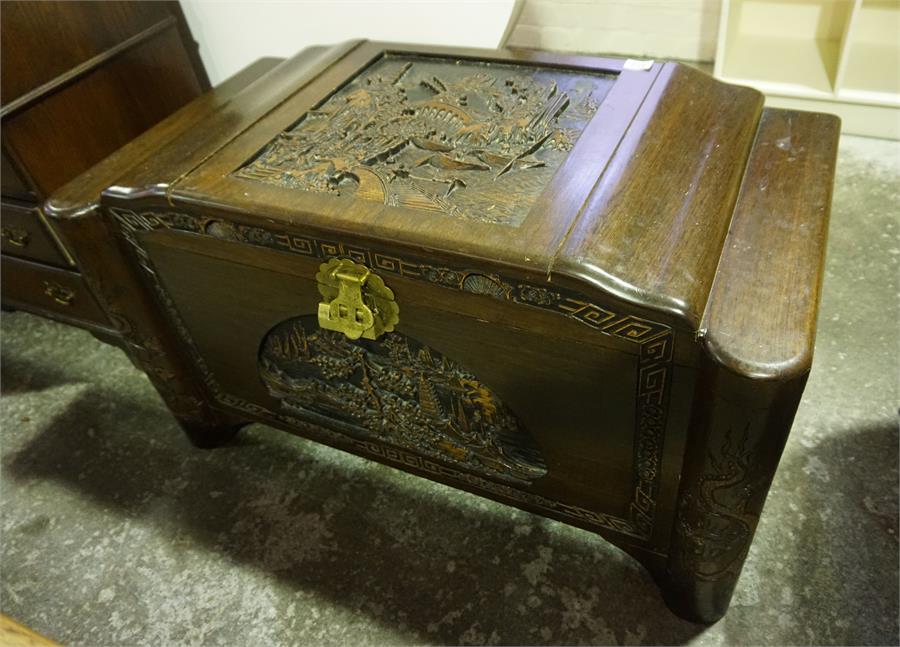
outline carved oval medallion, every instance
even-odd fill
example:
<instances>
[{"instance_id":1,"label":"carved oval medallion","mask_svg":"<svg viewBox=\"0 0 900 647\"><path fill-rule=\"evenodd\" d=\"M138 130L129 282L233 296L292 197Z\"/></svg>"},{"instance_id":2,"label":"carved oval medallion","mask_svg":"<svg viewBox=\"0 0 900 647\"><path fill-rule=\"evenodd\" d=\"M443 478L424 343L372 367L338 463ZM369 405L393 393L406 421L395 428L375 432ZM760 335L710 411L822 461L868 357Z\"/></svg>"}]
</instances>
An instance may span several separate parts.
<instances>
[{"instance_id":1,"label":"carved oval medallion","mask_svg":"<svg viewBox=\"0 0 900 647\"><path fill-rule=\"evenodd\" d=\"M281 406L293 414L314 413L337 422L336 426L354 434L406 448L417 453L462 466L490 477L526 482L544 475L547 467L533 438L488 387L452 360L403 334L391 332L376 340L350 340L341 333L319 329L315 315L289 319L276 326L264 337L259 360L260 377L271 395L281 401Z\"/></svg>"}]
</instances>

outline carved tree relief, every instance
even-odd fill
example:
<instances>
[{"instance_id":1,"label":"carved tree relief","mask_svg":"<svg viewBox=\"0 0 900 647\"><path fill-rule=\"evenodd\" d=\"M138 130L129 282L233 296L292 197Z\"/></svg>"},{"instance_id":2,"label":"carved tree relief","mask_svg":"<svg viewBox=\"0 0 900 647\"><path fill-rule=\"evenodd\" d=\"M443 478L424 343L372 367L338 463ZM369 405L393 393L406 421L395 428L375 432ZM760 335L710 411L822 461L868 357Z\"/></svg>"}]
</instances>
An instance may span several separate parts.
<instances>
[{"instance_id":1,"label":"carved tree relief","mask_svg":"<svg viewBox=\"0 0 900 647\"><path fill-rule=\"evenodd\" d=\"M613 76L538 67L408 56L385 56L355 77L266 146L264 150L234 175L294 189L355 197L391 205L447 214L464 219L517 226L567 155L612 85Z\"/></svg>"}]
</instances>

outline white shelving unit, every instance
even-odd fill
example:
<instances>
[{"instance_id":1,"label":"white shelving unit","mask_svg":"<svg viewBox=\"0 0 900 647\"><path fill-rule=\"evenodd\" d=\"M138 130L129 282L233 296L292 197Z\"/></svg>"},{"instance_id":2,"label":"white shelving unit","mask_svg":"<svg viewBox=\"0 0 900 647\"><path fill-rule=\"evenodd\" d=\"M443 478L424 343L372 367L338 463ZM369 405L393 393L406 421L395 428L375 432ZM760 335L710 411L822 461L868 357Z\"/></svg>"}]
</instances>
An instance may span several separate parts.
<instances>
[{"instance_id":1,"label":"white shelving unit","mask_svg":"<svg viewBox=\"0 0 900 647\"><path fill-rule=\"evenodd\" d=\"M771 106L828 112L840 115L845 133L900 139L900 0L725 0L723 4L714 73L723 80L753 86L766 94L766 103Z\"/></svg>"}]
</instances>

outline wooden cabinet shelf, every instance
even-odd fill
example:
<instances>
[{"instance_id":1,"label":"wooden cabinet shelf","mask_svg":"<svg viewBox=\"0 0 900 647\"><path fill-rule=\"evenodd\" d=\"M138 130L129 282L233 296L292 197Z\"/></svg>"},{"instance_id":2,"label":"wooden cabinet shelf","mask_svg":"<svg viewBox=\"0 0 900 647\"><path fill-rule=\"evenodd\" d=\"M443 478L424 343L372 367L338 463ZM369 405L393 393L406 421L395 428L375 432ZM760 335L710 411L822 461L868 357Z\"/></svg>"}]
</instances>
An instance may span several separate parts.
<instances>
[{"instance_id":1,"label":"wooden cabinet shelf","mask_svg":"<svg viewBox=\"0 0 900 647\"><path fill-rule=\"evenodd\" d=\"M888 0L863 0L857 11L850 29L847 55L839 95L844 98L865 102L888 104L897 104L900 96L900 70L897 65L900 60L900 2Z\"/></svg>"},{"instance_id":2,"label":"wooden cabinet shelf","mask_svg":"<svg viewBox=\"0 0 900 647\"><path fill-rule=\"evenodd\" d=\"M832 112L842 117L844 132L900 139L900 0L727 0L723 3L715 69L715 75L727 81L754 86L766 94L768 106Z\"/></svg>"}]
</instances>

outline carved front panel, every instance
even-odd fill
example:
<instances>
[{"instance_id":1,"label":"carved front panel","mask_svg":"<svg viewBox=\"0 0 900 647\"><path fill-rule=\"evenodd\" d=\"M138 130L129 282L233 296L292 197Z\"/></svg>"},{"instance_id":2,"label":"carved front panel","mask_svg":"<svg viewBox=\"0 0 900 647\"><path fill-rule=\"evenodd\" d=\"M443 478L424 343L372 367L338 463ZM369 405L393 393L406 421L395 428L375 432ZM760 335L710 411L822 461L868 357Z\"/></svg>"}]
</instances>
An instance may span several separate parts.
<instances>
[{"instance_id":1,"label":"carved front panel","mask_svg":"<svg viewBox=\"0 0 900 647\"><path fill-rule=\"evenodd\" d=\"M275 327L264 339L260 357L260 375L270 394L281 401L282 408L295 415L310 411L350 426L357 435L382 441L492 477L524 483L544 475L547 469L539 450L530 435L490 389L452 360L400 333L388 333L376 341L350 340L342 333L319 329L315 316L291 318Z\"/></svg>"},{"instance_id":2,"label":"carved front panel","mask_svg":"<svg viewBox=\"0 0 900 647\"><path fill-rule=\"evenodd\" d=\"M365 70L268 144L264 150L234 175L294 189L376 201L389 205L442 213L468 220L513 225L520 224L597 109L612 84L614 76L540 67L420 57L387 55Z\"/></svg>"},{"instance_id":3,"label":"carved front panel","mask_svg":"<svg viewBox=\"0 0 900 647\"><path fill-rule=\"evenodd\" d=\"M134 211L117 207L109 209L138 266L149 280L218 405L297 430L316 425L315 438L403 467L409 466L443 480L540 510L551 516L645 540L652 539L659 501L675 338L669 326L613 309L607 304L594 303L587 296L546 283L536 284L461 266L435 265L433 259L390 253L382 248L369 248L334 239L315 238L281 228L253 225L180 211L164 210ZM579 322L595 333L637 346L633 439L633 485L625 514L577 505L539 489L547 479L498 478L497 472L469 467L470 463L447 460L447 453L424 453L383 438L357 423L340 422L339 418L318 414L319 419L296 415L295 410L317 411L302 404L301 398L287 399L297 389L270 390L280 402L278 408L249 399L244 386L233 384L224 376L233 374L233 368L209 363L228 356L231 345L204 353L196 338L197 330L209 330L208 324L195 323L192 330L183 318L187 313L204 321L208 312L217 311L225 322L244 317L255 318L253 308L242 307L220 280L225 267L216 262L205 271L208 277L216 276L202 304L196 301L193 284L205 274L196 270L213 256L176 254L184 262L172 267L168 289L162 283L164 271L157 267L146 244L153 231L190 239L223 240L257 250L275 250L293 255L325 261L332 258L350 258L382 273L446 289L483 295L523 307L534 307ZM257 377L271 334L289 332L267 322L260 336L266 339L261 348L255 346L247 370ZM536 444L530 435L518 435L512 444L526 448ZM257 271L241 263L241 275ZM541 454L549 458L550 448L539 447ZM186 292L169 296L176 287ZM409 338L412 351L420 345ZM531 464L541 466L547 461L538 459ZM527 429L517 422L520 431Z\"/></svg>"}]
</instances>

